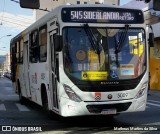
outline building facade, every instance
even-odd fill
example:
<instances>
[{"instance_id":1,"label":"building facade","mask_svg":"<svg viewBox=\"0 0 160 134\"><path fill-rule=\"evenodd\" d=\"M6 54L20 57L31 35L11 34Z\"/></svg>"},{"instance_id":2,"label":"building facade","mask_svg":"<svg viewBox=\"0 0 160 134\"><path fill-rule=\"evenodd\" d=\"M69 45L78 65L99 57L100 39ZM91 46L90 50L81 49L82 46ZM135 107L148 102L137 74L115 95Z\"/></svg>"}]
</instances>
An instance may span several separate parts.
<instances>
[{"instance_id":1,"label":"building facade","mask_svg":"<svg viewBox=\"0 0 160 134\"><path fill-rule=\"evenodd\" d=\"M69 4L101 4L99 3L104 4L115 5L119 5L119 1L121 0L40 0L40 9L46 9L50 11L51 10L56 7L60 5ZM38 10L34 10L35 21L36 20L37 20L47 13L47 11Z\"/></svg>"},{"instance_id":2,"label":"building facade","mask_svg":"<svg viewBox=\"0 0 160 134\"><path fill-rule=\"evenodd\" d=\"M9 71L10 71L10 53L9 51L6 55L6 59L5 66L4 70Z\"/></svg>"},{"instance_id":3,"label":"building facade","mask_svg":"<svg viewBox=\"0 0 160 134\"><path fill-rule=\"evenodd\" d=\"M154 46L151 46L149 51L150 53L149 58L150 58L149 62L150 80L150 89L156 90L160 90L160 11L156 11L152 9L154 8L150 6L152 6L151 3L144 3L144 1L141 1L133 0L131 1L125 5L124 5L125 7L134 8L142 9L144 11L144 15L145 23L152 26L152 28L154 35ZM151 30L149 30L148 33L148 35L150 31L151 33Z\"/></svg>"}]
</instances>

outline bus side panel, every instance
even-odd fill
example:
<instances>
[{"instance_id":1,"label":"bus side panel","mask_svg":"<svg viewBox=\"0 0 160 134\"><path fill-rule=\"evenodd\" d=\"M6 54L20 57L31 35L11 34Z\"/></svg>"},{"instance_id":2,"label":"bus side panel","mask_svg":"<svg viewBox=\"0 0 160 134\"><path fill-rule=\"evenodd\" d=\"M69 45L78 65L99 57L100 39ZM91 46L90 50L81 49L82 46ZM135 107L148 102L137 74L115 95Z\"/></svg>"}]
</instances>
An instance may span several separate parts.
<instances>
[{"instance_id":1,"label":"bus side panel","mask_svg":"<svg viewBox=\"0 0 160 134\"><path fill-rule=\"evenodd\" d=\"M30 63L29 67L29 71L30 85L31 93L32 101L33 101L39 104L40 105L42 105L41 96L41 84L45 83L43 84L48 85L48 72L46 71L47 65L47 63ZM46 85L46 89L48 88Z\"/></svg>"}]
</instances>

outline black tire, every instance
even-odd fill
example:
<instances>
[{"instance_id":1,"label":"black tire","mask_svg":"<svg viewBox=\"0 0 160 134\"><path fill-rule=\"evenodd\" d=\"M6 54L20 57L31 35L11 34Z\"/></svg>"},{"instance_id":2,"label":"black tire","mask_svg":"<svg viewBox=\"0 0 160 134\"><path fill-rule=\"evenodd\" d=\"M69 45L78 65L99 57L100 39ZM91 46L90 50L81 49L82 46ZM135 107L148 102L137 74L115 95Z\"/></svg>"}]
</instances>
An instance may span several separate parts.
<instances>
[{"instance_id":1,"label":"black tire","mask_svg":"<svg viewBox=\"0 0 160 134\"><path fill-rule=\"evenodd\" d=\"M48 100L46 91L45 91L41 94L43 94L42 97L42 103L44 111L47 113L49 119L54 120L52 119L59 120L60 119L59 115L55 114L53 111L49 110L48 104Z\"/></svg>"},{"instance_id":2,"label":"black tire","mask_svg":"<svg viewBox=\"0 0 160 134\"><path fill-rule=\"evenodd\" d=\"M44 111L48 112L49 110L48 103L47 94L45 90L42 94L42 103Z\"/></svg>"},{"instance_id":3,"label":"black tire","mask_svg":"<svg viewBox=\"0 0 160 134\"><path fill-rule=\"evenodd\" d=\"M20 86L19 81L17 85L18 90L19 100L20 104L24 105L25 103L25 99L22 95Z\"/></svg>"},{"instance_id":4,"label":"black tire","mask_svg":"<svg viewBox=\"0 0 160 134\"><path fill-rule=\"evenodd\" d=\"M48 104L48 100L46 91L45 90L42 94L42 101L43 109L47 114L50 119L51 117L51 111L49 109Z\"/></svg>"}]
</instances>

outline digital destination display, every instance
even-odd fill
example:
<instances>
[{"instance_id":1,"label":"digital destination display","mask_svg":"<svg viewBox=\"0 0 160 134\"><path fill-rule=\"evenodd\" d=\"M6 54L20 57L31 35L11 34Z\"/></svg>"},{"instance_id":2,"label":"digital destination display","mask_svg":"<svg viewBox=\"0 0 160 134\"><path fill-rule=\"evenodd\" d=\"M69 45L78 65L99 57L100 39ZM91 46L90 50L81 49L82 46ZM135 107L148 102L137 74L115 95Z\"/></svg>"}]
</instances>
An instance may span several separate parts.
<instances>
[{"instance_id":1,"label":"digital destination display","mask_svg":"<svg viewBox=\"0 0 160 134\"><path fill-rule=\"evenodd\" d=\"M88 7L90 8L83 7L79 7L77 8L63 8L62 11L62 21L65 22L71 22L88 23L93 23L97 22L102 23L143 23L144 21L143 15L142 11L138 10L130 9L110 8L98 7Z\"/></svg>"}]
</instances>

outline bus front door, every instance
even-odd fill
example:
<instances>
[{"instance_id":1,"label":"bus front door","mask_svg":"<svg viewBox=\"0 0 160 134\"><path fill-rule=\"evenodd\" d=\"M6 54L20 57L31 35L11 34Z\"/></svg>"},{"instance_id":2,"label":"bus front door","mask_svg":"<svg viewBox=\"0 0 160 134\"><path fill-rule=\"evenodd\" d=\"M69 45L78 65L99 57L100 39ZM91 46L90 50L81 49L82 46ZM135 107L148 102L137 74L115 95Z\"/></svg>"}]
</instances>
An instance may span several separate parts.
<instances>
[{"instance_id":1,"label":"bus front door","mask_svg":"<svg viewBox=\"0 0 160 134\"><path fill-rule=\"evenodd\" d=\"M52 30L54 31L50 32L50 54L51 52L50 63L49 61L50 65L50 71L51 71L49 75L50 75L50 85L49 83L50 87L50 90L52 95L53 95L52 99L53 109L54 110L58 112L59 107L58 106L57 88L57 79L58 81L57 77L58 69L57 65L58 65L57 61L58 61L56 57L57 55L55 51L54 44L54 37L56 34L56 30Z\"/></svg>"},{"instance_id":2,"label":"bus front door","mask_svg":"<svg viewBox=\"0 0 160 134\"><path fill-rule=\"evenodd\" d=\"M25 97L30 98L31 97L31 93L29 83L29 59L28 55L29 45L27 40L25 43L24 41L24 56L23 54L24 58L24 78L23 76L24 80L24 85L26 89L26 92L27 96Z\"/></svg>"}]
</instances>

